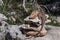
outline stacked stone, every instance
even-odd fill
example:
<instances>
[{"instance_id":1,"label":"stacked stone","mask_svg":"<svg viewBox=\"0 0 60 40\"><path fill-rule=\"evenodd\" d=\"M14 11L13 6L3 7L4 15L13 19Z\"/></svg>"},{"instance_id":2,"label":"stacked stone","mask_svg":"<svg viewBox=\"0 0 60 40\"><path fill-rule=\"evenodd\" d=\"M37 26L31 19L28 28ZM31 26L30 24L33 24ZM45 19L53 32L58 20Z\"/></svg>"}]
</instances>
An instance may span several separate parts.
<instances>
[{"instance_id":1,"label":"stacked stone","mask_svg":"<svg viewBox=\"0 0 60 40\"><path fill-rule=\"evenodd\" d=\"M44 16L43 16L40 14L40 16L42 16L42 19L37 16L39 14L39 11L33 11L32 14L23 20L25 20L25 24L24 24L24 27L22 27L23 30L22 30L24 34L28 35L28 36L34 36L34 37L37 37L37 36L44 36L48 32L46 31L45 27L43 27L45 23L47 23L47 21L45 21L45 19L47 20L48 17L49 16L44 14ZM42 24L42 19L44 19L44 23ZM42 25L43 25L43 26Z\"/></svg>"},{"instance_id":2,"label":"stacked stone","mask_svg":"<svg viewBox=\"0 0 60 40\"><path fill-rule=\"evenodd\" d=\"M36 18L32 20L33 19L29 19L29 15L25 20L24 18L25 22L24 26L25 25L23 28L25 32L24 33L29 36L36 36L36 35L39 31L39 29L37 29L39 26L39 21L38 23L39 20L36 16Z\"/></svg>"}]
</instances>

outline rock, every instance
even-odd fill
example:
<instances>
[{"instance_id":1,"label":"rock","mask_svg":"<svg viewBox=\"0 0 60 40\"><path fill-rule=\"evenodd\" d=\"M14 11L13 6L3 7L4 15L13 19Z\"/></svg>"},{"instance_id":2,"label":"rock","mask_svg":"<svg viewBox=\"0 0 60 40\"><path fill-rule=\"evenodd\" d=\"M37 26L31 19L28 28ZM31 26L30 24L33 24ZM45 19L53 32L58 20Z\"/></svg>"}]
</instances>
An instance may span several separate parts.
<instances>
[{"instance_id":1,"label":"rock","mask_svg":"<svg viewBox=\"0 0 60 40\"><path fill-rule=\"evenodd\" d=\"M38 22L41 24L41 19L37 19L39 18L37 17L34 19L29 19L29 16L25 18L24 21L27 21ZM46 19L45 23L48 23L52 21L48 19L49 17L46 13L45 15L47 20Z\"/></svg>"},{"instance_id":2,"label":"rock","mask_svg":"<svg viewBox=\"0 0 60 40\"><path fill-rule=\"evenodd\" d=\"M40 32L41 27L40 27L41 25L40 24L41 24L41 18L39 19L37 15L38 15L38 13L39 11L36 10L36 11L34 11L31 13L31 15L26 18L24 20L27 21L27 24L29 24L30 25L30 27L28 28L26 27L25 29L27 28L28 29L30 30L32 29L32 31L28 31L28 32L26 32L27 35L31 35L32 36L34 35L34 36L37 36L37 35L42 36L46 35L47 32L47 30L44 28L41 30L41 32ZM39 28L39 34L37 34L38 33L38 31L37 32L33 32L36 31L36 29L38 29ZM46 16L46 20L49 16L47 14L44 15ZM36 26L37 25L37 21L39 24L38 26ZM43 21L45 23L50 21L47 21L45 22L45 21ZM31 24L33 25L35 25L35 26L31 26ZM40 16L43 14L40 14ZM35 28L35 26L37 27ZM29 22L32 22L32 23ZM35 22L35 24L34 23ZM44 26L44 24L43 25ZM31 28L31 27L33 27ZM36 14L35 14L36 13ZM36 17L35 16L36 16ZM44 19L43 19L44 20ZM39 27L40 27L40 28ZM35 28L35 29L34 29ZM34 30L34 31L33 30ZM36 34L37 34L37 35Z\"/></svg>"},{"instance_id":3,"label":"rock","mask_svg":"<svg viewBox=\"0 0 60 40\"><path fill-rule=\"evenodd\" d=\"M10 36L9 36L9 39L11 37L14 40L14 39L17 40L20 39L20 40L60 40L60 27L50 26L48 25L49 28L52 28L50 30L48 30L47 34L44 36L43 37L31 37L31 38L29 38L27 37L21 33L20 28L21 26L23 26L23 25L19 25L19 26L18 25L10 25L10 27L8 25L9 29L8 29L9 31L8 32L10 33L11 32ZM8 38L8 35L7 38ZM1 36L1 35L0 36ZM3 36L3 35L2 35ZM17 39L16 38L17 38ZM27 38L27 39L26 39Z\"/></svg>"},{"instance_id":4,"label":"rock","mask_svg":"<svg viewBox=\"0 0 60 40\"><path fill-rule=\"evenodd\" d=\"M0 40L4 40L4 35L1 31L0 34Z\"/></svg>"},{"instance_id":5,"label":"rock","mask_svg":"<svg viewBox=\"0 0 60 40\"><path fill-rule=\"evenodd\" d=\"M26 33L27 35L32 36L37 36L35 35L39 32L30 31Z\"/></svg>"},{"instance_id":6,"label":"rock","mask_svg":"<svg viewBox=\"0 0 60 40\"><path fill-rule=\"evenodd\" d=\"M39 11L38 10L34 10L29 17L31 19L35 19L39 13Z\"/></svg>"},{"instance_id":7,"label":"rock","mask_svg":"<svg viewBox=\"0 0 60 40\"><path fill-rule=\"evenodd\" d=\"M43 27L43 28L40 33L40 37L42 37L46 35L47 34L47 30Z\"/></svg>"},{"instance_id":8,"label":"rock","mask_svg":"<svg viewBox=\"0 0 60 40\"><path fill-rule=\"evenodd\" d=\"M8 29L9 31L8 32L9 32L9 35L11 36L12 39L20 38L19 39L24 39L25 37L20 30L20 27L18 25L10 25L10 28ZM7 35L6 36L7 36ZM8 38L8 37L7 37ZM23 38L22 38L23 37Z\"/></svg>"},{"instance_id":9,"label":"rock","mask_svg":"<svg viewBox=\"0 0 60 40\"><path fill-rule=\"evenodd\" d=\"M37 18L39 17L37 17L34 19L29 19L29 16L25 18L24 21L30 21L37 22L42 21Z\"/></svg>"},{"instance_id":10,"label":"rock","mask_svg":"<svg viewBox=\"0 0 60 40\"><path fill-rule=\"evenodd\" d=\"M50 26L52 27L51 30L50 29L44 37L37 37L33 38L35 37L28 39L25 40L60 40L60 27Z\"/></svg>"},{"instance_id":11,"label":"rock","mask_svg":"<svg viewBox=\"0 0 60 40\"><path fill-rule=\"evenodd\" d=\"M8 23L4 21L0 21L1 25L0 26L0 40L4 40L5 38L6 33L8 30Z\"/></svg>"},{"instance_id":12,"label":"rock","mask_svg":"<svg viewBox=\"0 0 60 40\"><path fill-rule=\"evenodd\" d=\"M0 21L7 20L7 17L4 15L0 13Z\"/></svg>"}]
</instances>

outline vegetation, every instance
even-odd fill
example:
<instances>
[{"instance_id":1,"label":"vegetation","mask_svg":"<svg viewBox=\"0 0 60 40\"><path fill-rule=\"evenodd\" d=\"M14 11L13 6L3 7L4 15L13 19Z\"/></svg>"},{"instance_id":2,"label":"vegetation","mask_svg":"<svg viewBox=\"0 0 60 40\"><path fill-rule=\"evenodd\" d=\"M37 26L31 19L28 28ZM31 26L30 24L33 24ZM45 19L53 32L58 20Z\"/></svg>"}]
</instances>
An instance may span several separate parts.
<instances>
[{"instance_id":1,"label":"vegetation","mask_svg":"<svg viewBox=\"0 0 60 40\"><path fill-rule=\"evenodd\" d=\"M7 19L8 18L7 22L10 24L19 24L17 25L24 23L24 20L23 19L29 15L30 15L31 12L35 9L35 5L36 5L38 1L34 0L26 0L28 1L25 0L25 2L24 4L24 0L1 0L3 1L3 5L1 6L0 7L0 13L4 13L2 14L6 15ZM48 18L51 19L51 21L50 23L47 23L51 25L56 25L60 26L60 22L59 24L56 20L52 20L53 18ZM45 0L44 2L46 2ZM51 2L53 2L52 0ZM50 1L51 0L49 0L49 1ZM55 22L57 23L54 23Z\"/></svg>"}]
</instances>

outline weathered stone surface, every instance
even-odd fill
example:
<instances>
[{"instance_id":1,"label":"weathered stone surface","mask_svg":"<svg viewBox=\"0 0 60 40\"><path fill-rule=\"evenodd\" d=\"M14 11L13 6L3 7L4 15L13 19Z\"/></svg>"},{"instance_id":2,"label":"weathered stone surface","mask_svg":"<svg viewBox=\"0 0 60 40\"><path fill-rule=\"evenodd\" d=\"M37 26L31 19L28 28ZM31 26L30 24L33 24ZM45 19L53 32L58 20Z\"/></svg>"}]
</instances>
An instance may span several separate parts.
<instances>
[{"instance_id":1,"label":"weathered stone surface","mask_svg":"<svg viewBox=\"0 0 60 40\"><path fill-rule=\"evenodd\" d=\"M24 26L22 25L17 26L19 25L10 25L6 22L1 20L2 19L7 20L5 19L6 17L5 16L1 16L0 18L2 18L0 20L2 21L0 21L2 25L0 25L0 27L2 30L0 33L0 40L3 40L4 37L9 38L4 40L60 40L60 27L51 26L47 25L46 27L46 25L44 26L48 29L48 33L43 37L38 37L34 38L34 37L27 39L27 37L24 37L26 36L22 34L20 30L22 30L19 28ZM5 34L8 33L10 34Z\"/></svg>"},{"instance_id":2,"label":"weathered stone surface","mask_svg":"<svg viewBox=\"0 0 60 40\"><path fill-rule=\"evenodd\" d=\"M5 31L10 33L9 39L11 36L13 40L16 39L17 40L21 39L21 40L60 40L60 27L50 26L48 24L47 27L45 27L49 29L48 32L44 37L37 37L35 38L33 37L28 39L25 37L25 35L22 34L20 30L20 28L22 25L19 26L18 25L8 25L8 27L9 28L8 31L6 31L6 29L4 29ZM3 32L0 32L0 39L2 39L2 37L4 37ZM49 28L50 28L50 29ZM8 38L8 37L7 37ZM17 39L16 39L17 38ZM6 40L6 39L5 40Z\"/></svg>"},{"instance_id":3,"label":"weathered stone surface","mask_svg":"<svg viewBox=\"0 0 60 40\"><path fill-rule=\"evenodd\" d=\"M37 19L39 18L37 17L34 19L29 19L29 16L25 18L24 21L28 21L37 22L41 23L41 19ZM49 15L45 14L47 21L46 19L45 23L48 23L52 21L48 19Z\"/></svg>"},{"instance_id":4,"label":"weathered stone surface","mask_svg":"<svg viewBox=\"0 0 60 40\"><path fill-rule=\"evenodd\" d=\"M26 40L30 40L30 39L33 40L60 40L60 27L54 27L52 26L51 30L49 30L46 36L42 37L32 38L28 39Z\"/></svg>"},{"instance_id":5,"label":"weathered stone surface","mask_svg":"<svg viewBox=\"0 0 60 40\"><path fill-rule=\"evenodd\" d=\"M14 39L16 37L20 38L21 40L60 40L60 27L55 27L55 26L49 26L52 29L48 30L48 33L44 37L36 37L35 39L33 36L32 38L26 39L25 35L22 34L21 31L19 31L19 26L16 25L11 25L11 28L10 31L14 31L11 34ZM18 35L15 34L18 33ZM13 36L14 33L15 35ZM21 27L21 26L20 26ZM15 35L16 35L16 36Z\"/></svg>"},{"instance_id":6,"label":"weathered stone surface","mask_svg":"<svg viewBox=\"0 0 60 40\"><path fill-rule=\"evenodd\" d=\"M7 17L3 14L0 13L0 21L7 20Z\"/></svg>"}]
</instances>

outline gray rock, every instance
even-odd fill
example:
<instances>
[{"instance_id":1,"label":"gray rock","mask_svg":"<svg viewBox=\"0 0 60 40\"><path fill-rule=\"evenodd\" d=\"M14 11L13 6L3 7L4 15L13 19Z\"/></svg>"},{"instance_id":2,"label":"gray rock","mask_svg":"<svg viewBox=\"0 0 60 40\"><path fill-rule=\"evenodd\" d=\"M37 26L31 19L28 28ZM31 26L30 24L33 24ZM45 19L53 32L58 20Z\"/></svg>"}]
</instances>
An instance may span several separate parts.
<instances>
[{"instance_id":1,"label":"gray rock","mask_svg":"<svg viewBox=\"0 0 60 40\"><path fill-rule=\"evenodd\" d=\"M29 19L29 16L25 18L24 21L28 21L37 22L41 21L40 22L42 21L37 18L39 17L37 17L34 19Z\"/></svg>"},{"instance_id":2,"label":"gray rock","mask_svg":"<svg viewBox=\"0 0 60 40\"><path fill-rule=\"evenodd\" d=\"M4 15L0 13L0 21L7 20L7 17Z\"/></svg>"},{"instance_id":3,"label":"gray rock","mask_svg":"<svg viewBox=\"0 0 60 40\"><path fill-rule=\"evenodd\" d=\"M13 39L17 39L15 38L19 39L17 38L24 40L25 38L25 36L21 33L20 28L18 25L10 25L10 27L8 29L9 34L12 38ZM7 38L8 38L8 37L7 36ZM22 37L23 37L23 38L22 39Z\"/></svg>"},{"instance_id":4,"label":"gray rock","mask_svg":"<svg viewBox=\"0 0 60 40\"><path fill-rule=\"evenodd\" d=\"M2 32L0 32L0 40L3 40L4 36Z\"/></svg>"},{"instance_id":5,"label":"gray rock","mask_svg":"<svg viewBox=\"0 0 60 40\"><path fill-rule=\"evenodd\" d=\"M17 25L11 25L11 28L10 31L12 31L12 33L10 33L13 38L17 38L17 39L20 38L21 40L60 40L60 27L55 27L55 26L49 26L52 29L48 30L48 33L44 37L36 37L36 38L33 37L32 38L29 38L29 39L25 37L26 36L21 33L21 31L19 31L19 27L21 27L22 25L21 26L17 26ZM16 35L16 33L18 33L18 35ZM15 34L15 35L14 35Z\"/></svg>"},{"instance_id":6,"label":"gray rock","mask_svg":"<svg viewBox=\"0 0 60 40\"><path fill-rule=\"evenodd\" d=\"M27 37L25 37L26 36L21 33L21 31L20 31L20 27L23 27L23 25L19 25L19 26L18 25L8 25L7 27L8 27L8 29L7 28L5 28L5 26L4 26L4 30L8 33L9 32L9 35L6 35L6 38L8 38L8 40L12 39L12 40L60 40L60 27L50 26L50 25L47 25L47 27L46 28L50 28L50 30L48 30L47 34L44 37L32 37L32 38L27 38ZM0 38L2 40L3 35L4 36L3 34L5 33L2 33L0 34ZM7 40L7 39L4 39ZM7 30L9 30L7 31ZM9 39L9 38L11 38ZM6 29L7 29L7 30ZM10 35L10 36L9 36Z\"/></svg>"}]
</instances>

